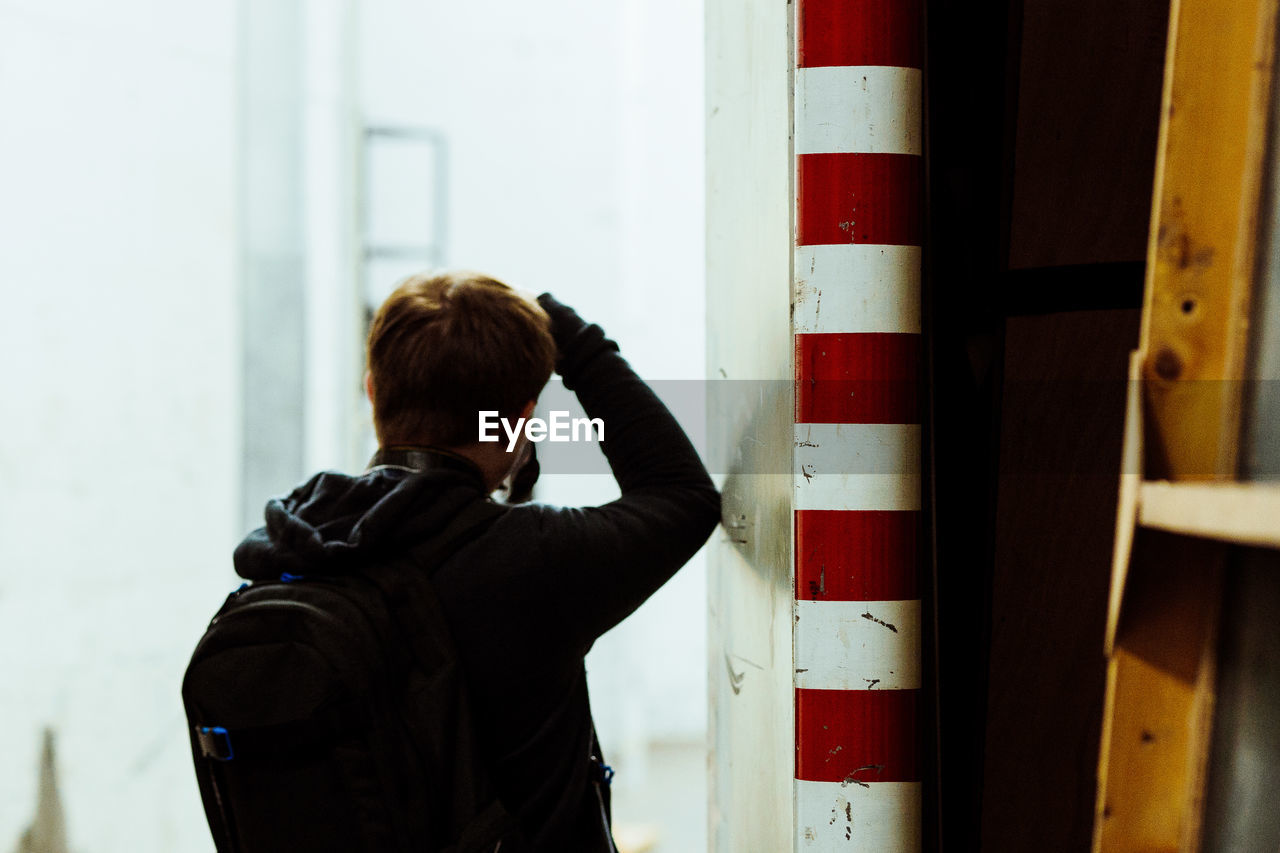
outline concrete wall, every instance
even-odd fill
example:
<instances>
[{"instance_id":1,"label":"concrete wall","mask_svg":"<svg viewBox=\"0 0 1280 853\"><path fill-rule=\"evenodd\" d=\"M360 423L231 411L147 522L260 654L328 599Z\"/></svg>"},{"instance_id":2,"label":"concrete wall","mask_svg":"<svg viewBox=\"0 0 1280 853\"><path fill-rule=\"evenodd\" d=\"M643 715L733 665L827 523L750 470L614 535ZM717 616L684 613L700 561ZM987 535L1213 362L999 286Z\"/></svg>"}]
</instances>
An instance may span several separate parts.
<instances>
[{"instance_id":1,"label":"concrete wall","mask_svg":"<svg viewBox=\"0 0 1280 853\"><path fill-rule=\"evenodd\" d=\"M707 252L708 372L728 389L713 396L709 416L712 444L732 463L721 480L728 531L717 531L710 549L710 638L712 773L711 846L715 851L792 850L792 804L794 749L792 647L792 339L790 316L792 237L790 30L791 6L779 3L712 0L707 5L707 183L708 245Z\"/></svg>"},{"instance_id":2,"label":"concrete wall","mask_svg":"<svg viewBox=\"0 0 1280 853\"><path fill-rule=\"evenodd\" d=\"M94 853L211 850L190 766L178 686L186 660L209 615L232 582L228 551L238 535L237 307L235 5L129 0L108 4L62 0L14 0L0 8L0 287L0 366L4 396L0 457L0 850L9 850L35 812L42 726L57 729L59 783L71 849Z\"/></svg>"}]
</instances>

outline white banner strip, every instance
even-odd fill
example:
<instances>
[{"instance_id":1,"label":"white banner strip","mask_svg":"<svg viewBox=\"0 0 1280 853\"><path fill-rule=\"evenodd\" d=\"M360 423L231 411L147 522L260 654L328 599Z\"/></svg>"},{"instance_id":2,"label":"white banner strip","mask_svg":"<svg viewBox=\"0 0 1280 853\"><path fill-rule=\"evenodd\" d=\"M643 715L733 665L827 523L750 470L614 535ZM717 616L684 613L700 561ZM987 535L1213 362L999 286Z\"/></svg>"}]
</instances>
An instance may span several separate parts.
<instances>
[{"instance_id":1,"label":"white banner strip","mask_svg":"<svg viewBox=\"0 0 1280 853\"><path fill-rule=\"evenodd\" d=\"M796 780L795 785L796 851L874 851L878 853L917 853L921 848L921 784L917 782L830 783Z\"/></svg>"},{"instance_id":2,"label":"white banner strip","mask_svg":"<svg viewBox=\"0 0 1280 853\"><path fill-rule=\"evenodd\" d=\"M921 248L917 246L851 244L800 246L795 249L793 332L798 333L920 333Z\"/></svg>"},{"instance_id":3,"label":"white banner strip","mask_svg":"<svg viewBox=\"0 0 1280 853\"><path fill-rule=\"evenodd\" d=\"M795 155L823 153L883 153L917 155L922 154L922 70L914 68L887 66L836 66L828 67L796 68L795 75Z\"/></svg>"},{"instance_id":4,"label":"white banner strip","mask_svg":"<svg viewBox=\"0 0 1280 853\"><path fill-rule=\"evenodd\" d=\"M797 600L795 604L794 650L795 688L859 690L876 689L916 689L921 686L920 637L921 604L919 600L851 602Z\"/></svg>"}]
</instances>

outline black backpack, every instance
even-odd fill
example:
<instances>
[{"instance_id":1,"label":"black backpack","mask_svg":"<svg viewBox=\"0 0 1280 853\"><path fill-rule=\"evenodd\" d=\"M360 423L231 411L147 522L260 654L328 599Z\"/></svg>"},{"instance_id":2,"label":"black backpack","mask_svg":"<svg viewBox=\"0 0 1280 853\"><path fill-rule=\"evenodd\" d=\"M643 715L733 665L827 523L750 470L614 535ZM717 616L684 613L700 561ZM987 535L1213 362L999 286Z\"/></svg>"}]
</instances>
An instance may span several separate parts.
<instances>
[{"instance_id":1,"label":"black backpack","mask_svg":"<svg viewBox=\"0 0 1280 853\"><path fill-rule=\"evenodd\" d=\"M491 523L504 507L486 501L468 505L440 535L399 559L343 576L282 576L281 580L243 586L228 597L194 650L182 687L197 775L206 814L219 853L357 853L513 851L520 845L514 823L497 798L473 728L456 652L429 579L432 570Z\"/></svg>"}]
</instances>

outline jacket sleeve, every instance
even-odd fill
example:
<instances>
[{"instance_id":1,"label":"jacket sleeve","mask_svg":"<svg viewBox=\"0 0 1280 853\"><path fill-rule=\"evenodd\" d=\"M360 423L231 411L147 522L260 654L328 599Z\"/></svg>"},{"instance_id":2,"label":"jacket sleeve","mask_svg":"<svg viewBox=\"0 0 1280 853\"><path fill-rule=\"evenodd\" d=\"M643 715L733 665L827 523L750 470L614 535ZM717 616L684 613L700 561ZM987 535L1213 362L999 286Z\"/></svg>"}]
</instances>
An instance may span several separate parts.
<instances>
[{"instance_id":1,"label":"jacket sleeve","mask_svg":"<svg viewBox=\"0 0 1280 853\"><path fill-rule=\"evenodd\" d=\"M631 613L673 575L703 544L720 519L720 498L698 454L673 415L619 353L618 348L597 325L586 323L572 310L545 293L538 300L549 315L558 351L556 368L568 389L574 390L589 418L602 418L605 428L601 446L622 494L618 499L598 507L568 508L536 507L549 607L571 643L585 647Z\"/></svg>"}]
</instances>

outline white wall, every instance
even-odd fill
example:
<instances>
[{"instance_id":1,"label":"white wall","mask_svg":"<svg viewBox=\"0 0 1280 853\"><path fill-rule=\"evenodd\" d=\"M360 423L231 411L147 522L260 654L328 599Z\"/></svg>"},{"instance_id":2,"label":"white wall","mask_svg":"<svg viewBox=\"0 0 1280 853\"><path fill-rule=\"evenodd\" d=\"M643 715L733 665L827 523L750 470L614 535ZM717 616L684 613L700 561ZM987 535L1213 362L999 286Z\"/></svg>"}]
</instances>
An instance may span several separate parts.
<instances>
[{"instance_id":1,"label":"white wall","mask_svg":"<svg viewBox=\"0 0 1280 853\"><path fill-rule=\"evenodd\" d=\"M702 4L672 0L601 3L591 0L561 0L538 4L486 2L425 4L403 0L369 0L361 5L361 98L369 122L431 126L446 133L451 157L447 264L483 270L532 293L548 290L606 328L645 379L697 381L703 378ZM627 623L599 642L588 661L593 703L606 753L632 775L644 773L642 744L652 738L701 738L705 729L705 567L700 556ZM617 495L608 478L544 475L538 498L561 504L595 503Z\"/></svg>"},{"instance_id":2,"label":"white wall","mask_svg":"<svg viewBox=\"0 0 1280 853\"><path fill-rule=\"evenodd\" d=\"M235 176L234 25L232 4L139 0L9 0L0 5L0 283L0 367L4 400L0 441L0 808L0 850L8 850L33 812L40 728L57 728L63 800L73 849L94 853L211 850L187 751L178 683L192 646L232 577L227 553L236 538L237 457Z\"/></svg>"},{"instance_id":3,"label":"white wall","mask_svg":"<svg viewBox=\"0 0 1280 853\"><path fill-rule=\"evenodd\" d=\"M242 491L243 210L242 31L235 4L169 0L0 0L0 370L4 370L0 475L0 853L7 853L34 811L40 729L57 729L61 790L74 852L211 850L188 753L178 685L190 651L223 594L235 585L229 557L243 530ZM354 142L360 101L369 122L426 124L449 132L451 158L448 263L484 269L530 291L550 290L605 326L646 378L700 380L703 366L701 6L679 0L429 3L400 0L305 0L300 45L301 197L306 299L303 467L358 467L360 425L351 400L360 352L353 244ZM622 628L603 640L589 662L597 716L612 757L631 756L630 778L644 775L642 743L653 737L701 737L705 719L705 573L697 560ZM609 499L610 483L548 481L543 496L564 504ZM358 89L349 73L355 55L363 57Z\"/></svg>"},{"instance_id":4,"label":"white wall","mask_svg":"<svg viewBox=\"0 0 1280 853\"><path fill-rule=\"evenodd\" d=\"M362 297L351 285L358 280L356 191L359 111L356 88L356 0L305 0L302 81L303 192L300 202L304 217L306 282L306 325L305 358L307 382L305 400L304 468L308 473L323 469L351 470L365 461L360 424L353 423L352 396L361 401L364 368Z\"/></svg>"}]
</instances>

